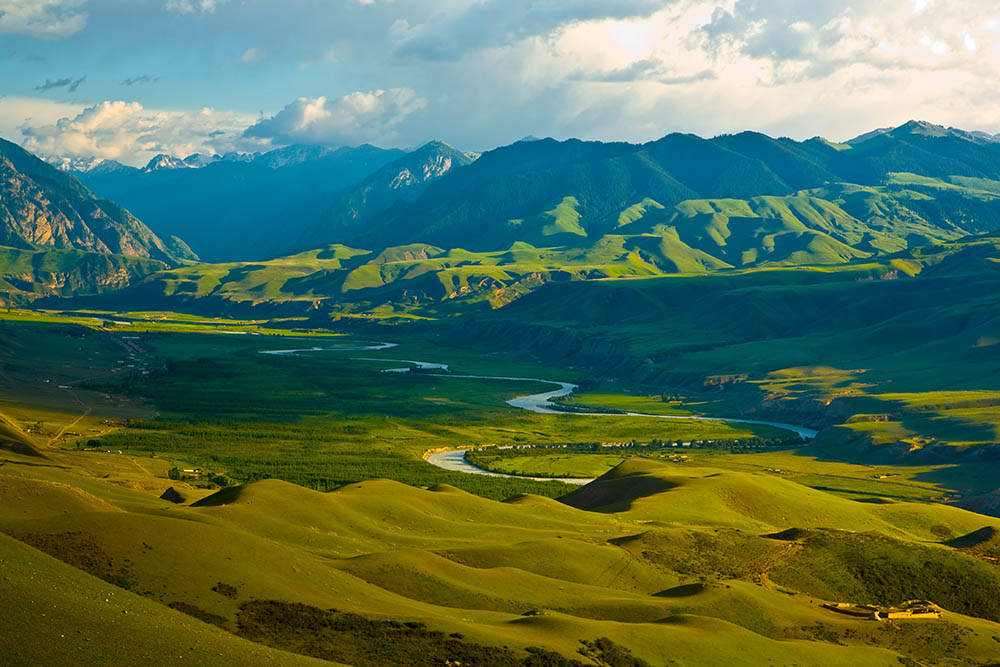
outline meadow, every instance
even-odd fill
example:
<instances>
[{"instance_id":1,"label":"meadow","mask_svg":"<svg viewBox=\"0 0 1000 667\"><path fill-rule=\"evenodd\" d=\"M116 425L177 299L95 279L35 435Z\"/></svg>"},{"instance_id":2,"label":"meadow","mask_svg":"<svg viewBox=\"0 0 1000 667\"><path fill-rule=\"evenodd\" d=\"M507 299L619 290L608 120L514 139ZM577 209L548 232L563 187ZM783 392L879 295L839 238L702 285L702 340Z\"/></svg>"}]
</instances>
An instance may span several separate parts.
<instances>
[{"instance_id":1,"label":"meadow","mask_svg":"<svg viewBox=\"0 0 1000 667\"><path fill-rule=\"evenodd\" d=\"M537 415L505 405L507 398L548 389L549 384L440 377L421 372L389 373L381 371L402 366L395 358L447 361L456 373L538 376L548 369L498 358L465 365L460 354L426 345L403 345L383 351L306 353L300 356L259 354L270 347L294 349L304 341L238 340L208 335L173 334L139 339L150 355L170 371L146 378L131 376L119 381L90 384L92 390L121 392L157 406L157 419L136 422L101 439L101 447L169 459L180 468L203 468L240 481L274 477L324 491L361 479L388 478L419 486L444 483L499 499L524 491L554 496L568 492L565 484L477 477L441 470L422 461L423 454L431 449L467 447L482 444L547 444L596 440L627 442L635 438L712 439L774 435L775 429L693 421L671 422L610 417L599 420L583 416ZM391 361L356 360L355 356Z\"/></svg>"}]
</instances>

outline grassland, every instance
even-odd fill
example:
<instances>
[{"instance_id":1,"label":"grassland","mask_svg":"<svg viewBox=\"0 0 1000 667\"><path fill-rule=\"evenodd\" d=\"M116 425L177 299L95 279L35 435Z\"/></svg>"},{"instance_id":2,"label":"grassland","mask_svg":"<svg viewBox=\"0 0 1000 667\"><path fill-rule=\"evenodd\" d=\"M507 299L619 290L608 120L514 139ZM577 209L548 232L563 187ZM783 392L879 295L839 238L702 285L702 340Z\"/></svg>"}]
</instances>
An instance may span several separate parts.
<instances>
[{"instance_id":1,"label":"grassland","mask_svg":"<svg viewBox=\"0 0 1000 667\"><path fill-rule=\"evenodd\" d=\"M744 439L776 435L770 428L701 421L533 414L507 406L504 401L546 385L381 372L412 358L447 363L453 372L591 382L590 376L510 352L454 347L450 339L410 333L394 349L273 356L261 350L349 346L358 337L219 335L232 326L262 326L133 312L129 317L202 328L144 331L79 324L52 313L32 322L26 313L0 323L6 450L0 449L0 533L0 546L13 586L1 593L12 605L40 597L33 569L81 592L70 600L49 591L44 604L71 631L68 646L97 665L176 642L196 656L231 648L248 664L294 664L289 651L341 663L364 662L371 635L400 647L393 662L462 658L474 664L560 664L556 660L601 664L592 651L606 650L635 665L740 663L747 651L774 663L886 665L913 658L927 664L979 664L992 658L1000 631L1000 576L990 558L999 521L927 500L996 487L997 479L982 465L977 478L952 465L861 465L820 460L805 449L742 453L685 447L683 461L527 449L504 461L524 472L607 474L589 487L448 473L423 462L422 453L438 447ZM746 397L632 392L609 382L570 401L619 410L710 412L733 408ZM747 385L768 395L851 391L870 402L862 375L833 367L788 369ZM945 609L940 620L894 622L892 630L823 609L823 600L891 605L926 597ZM921 398L914 391L884 398L913 410L975 409L992 396L960 393ZM61 664L48 646L32 649L0 632L32 664ZM17 621L19 632L45 633L46 617L30 612ZM138 619L157 619L157 635L131 630ZM934 576L916 576L922 562ZM97 607L90 621L73 619ZM172 486L173 501L159 497Z\"/></svg>"},{"instance_id":2,"label":"grassland","mask_svg":"<svg viewBox=\"0 0 1000 667\"><path fill-rule=\"evenodd\" d=\"M555 446L567 444L710 440L730 441L779 435L772 428L713 422L531 414L504 405L509 397L544 389L545 385L379 372L401 363L357 360L352 356L445 361L458 373L539 376L566 381L583 381L576 373L528 362L508 353L489 355L475 350L441 346L437 338L413 336L401 347L366 353L317 352L302 356L260 355L262 349L300 347L304 341L264 336L220 336L214 333L111 331L64 324L27 324L25 315L6 325L6 415L33 438L70 448L97 448L152 458L166 468L201 469L229 483L272 477L323 490L364 479L384 477L419 486L447 483L498 499L523 491L558 496L569 490L562 484L471 477L434 468L421 459L426 451L443 447L510 446ZM821 461L810 449L735 455L718 449L683 449L687 457L734 470L779 471L782 475L847 496L928 499L988 492L999 484L995 474L972 463L929 461L920 466L881 461L878 468ZM916 412L900 421L870 421L856 417L821 436L819 451L842 430L867 437L904 442L915 434L902 425L929 421L946 430L942 416L952 409L989 423L993 394L964 392L869 396L857 373L829 368L800 368L774 373L753 384L770 401L775 396L856 396L876 416L909 403ZM609 410L673 413L739 414L747 398L741 394L661 395L590 392L572 396L567 404ZM504 459L496 470L544 476L595 476L634 454L559 452L527 449L523 457ZM226 330L245 323L203 321L200 330ZM319 346L335 346L348 341L341 336ZM151 322L165 317L146 313Z\"/></svg>"},{"instance_id":3,"label":"grassland","mask_svg":"<svg viewBox=\"0 0 1000 667\"><path fill-rule=\"evenodd\" d=\"M260 350L339 345L340 337L307 341L269 336L222 336L214 333L146 332L123 327L113 331L69 324L17 323L5 324L9 395L22 388L8 412L30 432L49 443L71 448L122 451L128 456L153 457L179 469L201 469L227 483L273 477L323 490L378 476L420 486L448 483L499 499L524 491L557 496L570 490L565 484L475 477L443 471L422 461L427 450L483 444L548 443L656 438L713 439L772 433L765 427L750 429L709 422L683 422L668 425L659 421L609 418L598 423L589 418L531 414L505 405L505 399L547 387L537 383L489 381L379 372L400 365L394 358L422 358L449 362L457 371L473 374L543 374L572 379L566 372L508 359L473 358L474 354L427 343L406 345L381 352L319 352L296 356L264 355ZM357 355L388 358L386 362L351 359Z\"/></svg>"},{"instance_id":4,"label":"grassland","mask_svg":"<svg viewBox=\"0 0 1000 667\"><path fill-rule=\"evenodd\" d=\"M747 649L775 663L886 665L902 656L942 665L958 656L971 666L995 653L993 594L1000 584L993 566L941 541L999 524L987 518L943 506L856 503L772 477L691 466L681 473L654 463L622 465L593 488L578 491L563 504L530 494L501 504L443 485L426 491L384 480L370 480L322 494L272 479L225 489L191 504L172 505L116 467L122 457L107 455L104 475L87 475L75 464L88 454L51 450L48 465L38 466L15 454L4 454L0 530L21 541L2 540L5 573L4 602L38 601L38 576L57 590L18 618L17 628L45 636L49 617L64 634L58 644L104 665L142 650L222 651L228 645L249 664L293 661L220 631L335 661L354 662L366 636L400 636L398 645L418 655L470 656L489 647L508 659L538 655L538 649L585 660L578 650L601 637L648 664L695 665L739 660ZM878 624L839 615L819 607L823 599L894 604L911 597L931 597L947 610L939 621L896 621L891 638ZM888 566L881 589L864 588L867 542L845 548L825 538L828 530L880 531L876 562L901 563L921 544L919 558L935 562L935 578L914 577ZM5 630L5 642L31 663L64 664L48 647L13 643ZM845 581L830 577L844 562L858 578ZM92 612L78 619L71 606ZM788 538L789 526L806 532ZM68 599L61 586L74 587Z\"/></svg>"},{"instance_id":5,"label":"grassland","mask_svg":"<svg viewBox=\"0 0 1000 667\"><path fill-rule=\"evenodd\" d=\"M545 490L524 481L477 478L440 470L422 461L423 453L434 448L470 446L478 444L549 443L659 437L708 439L751 436L755 430L710 422L661 423L656 420L606 418L599 423L590 418L530 414L504 405L506 398L546 388L543 384L491 381L380 372L401 365L397 362L359 361L344 353L317 352L299 356L262 355L259 350L273 347L273 340L222 340L207 350L205 336L171 335L143 341L151 355L170 360L170 372L147 380L132 377L114 389L156 405L160 419L140 423L102 438L102 447L170 459L180 467L213 470L238 481L271 477L325 490L362 479L384 477L422 486L445 482L500 499L524 490L557 495L567 492L563 484L553 483ZM467 368L472 373L539 373L539 368L495 359ZM426 351L406 345L380 353L364 352L365 357L418 358ZM446 350L436 350L460 373L467 369ZM756 430L769 435L772 430L762 426Z\"/></svg>"}]
</instances>

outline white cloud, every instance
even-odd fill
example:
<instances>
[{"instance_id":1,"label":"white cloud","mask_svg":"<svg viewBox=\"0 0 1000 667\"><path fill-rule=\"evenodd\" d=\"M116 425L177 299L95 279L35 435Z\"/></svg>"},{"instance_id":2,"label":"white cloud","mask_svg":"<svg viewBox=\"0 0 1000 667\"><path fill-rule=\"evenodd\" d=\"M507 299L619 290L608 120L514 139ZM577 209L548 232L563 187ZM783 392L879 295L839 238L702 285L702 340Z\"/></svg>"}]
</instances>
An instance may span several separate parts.
<instances>
[{"instance_id":1,"label":"white cloud","mask_svg":"<svg viewBox=\"0 0 1000 667\"><path fill-rule=\"evenodd\" d=\"M519 41L549 34L558 28L578 22L599 19L621 19L649 15L668 4L660 0L522 0L480 0L475 2L453 3L443 2L421 22L413 23L400 19L394 25L394 34L398 40L396 51L400 55L440 61L457 60L469 52L484 48L508 46Z\"/></svg>"},{"instance_id":2,"label":"white cloud","mask_svg":"<svg viewBox=\"0 0 1000 667\"><path fill-rule=\"evenodd\" d=\"M183 156L198 152L216 153L231 149L241 142L239 136L250 120L247 116L206 108L195 111L164 111L144 108L139 102L103 101L72 116L64 116L52 122L39 123L33 119L20 128L23 146L30 151L49 155L114 159L128 164L142 165L159 152Z\"/></svg>"},{"instance_id":3,"label":"white cloud","mask_svg":"<svg viewBox=\"0 0 1000 667\"><path fill-rule=\"evenodd\" d=\"M901 123L912 118L995 132L1000 130L1000 92L993 83L1000 75L1000 60L995 49L1000 36L985 30L996 11L991 2L929 3L915 16L908 0L876 4L827 0L805 3L794 0L737 0L725 8L710 0L681 0L646 18L593 20L568 23L541 37L467 54L451 73L464 82L463 95L453 96L462 110L436 127L473 136L487 127L505 130L515 116L520 123L506 130L508 141L528 133L544 136L639 140L653 139L675 130L709 135L752 129L803 139L820 133L839 140L875 127ZM969 26L977 26L978 51L968 50ZM490 71L488 85L477 86L473 79L476 71Z\"/></svg>"},{"instance_id":4,"label":"white cloud","mask_svg":"<svg viewBox=\"0 0 1000 667\"><path fill-rule=\"evenodd\" d=\"M426 107L427 102L408 87L395 89L353 92L336 99L324 97L299 99L287 105L273 117L261 120L246 130L245 136L269 140L275 144L314 143L333 145L354 145L364 143L386 144L398 138L398 125L412 114Z\"/></svg>"},{"instance_id":5,"label":"white cloud","mask_svg":"<svg viewBox=\"0 0 1000 667\"><path fill-rule=\"evenodd\" d=\"M224 4L227 0L167 0L165 6L169 10L176 11L183 14L187 14L195 12L213 13L219 5Z\"/></svg>"},{"instance_id":6,"label":"white cloud","mask_svg":"<svg viewBox=\"0 0 1000 667\"><path fill-rule=\"evenodd\" d=\"M87 14L80 9L86 0L0 0L0 34L20 34L43 38L62 38L78 32L86 26Z\"/></svg>"},{"instance_id":7,"label":"white cloud","mask_svg":"<svg viewBox=\"0 0 1000 667\"><path fill-rule=\"evenodd\" d=\"M949 49L948 45L942 41L933 38L927 34L923 34L918 41L919 45L934 55L940 57L948 55Z\"/></svg>"},{"instance_id":8,"label":"white cloud","mask_svg":"<svg viewBox=\"0 0 1000 667\"><path fill-rule=\"evenodd\" d=\"M979 46L978 41L974 36L967 31L963 32L963 40L964 46L967 52L971 54L977 51Z\"/></svg>"},{"instance_id":9,"label":"white cloud","mask_svg":"<svg viewBox=\"0 0 1000 667\"><path fill-rule=\"evenodd\" d=\"M644 141L678 129L706 135L752 129L804 138L818 133L836 139L915 117L965 128L1000 132L1000 17L995 0L887 0L878 3L847 0L548 0L294 1L147 0L144 8L187 14L186 30L142 35L148 16L119 0L0 1L0 6L16 6L52 20L90 10L86 36L107 45L80 52L71 39L52 46L19 84L7 87L28 96L41 82L91 74L78 94L118 95L101 82L136 72L103 72L108 62L139 62L163 78L159 86L129 88L129 93L172 100L172 104L196 108L210 100L214 108L271 109L270 118L248 118L241 128L223 123L224 141L238 142L415 145L436 137L477 151L527 135ZM177 137L158 142L166 146L200 145L198 112L187 112L159 125L176 127ZM103 152L119 144L103 138L93 143ZM267 67L234 66L264 57ZM31 121L30 128L53 125L57 119ZM13 126L0 105L0 128ZM59 115L73 120L84 108Z\"/></svg>"},{"instance_id":10,"label":"white cloud","mask_svg":"<svg viewBox=\"0 0 1000 667\"><path fill-rule=\"evenodd\" d=\"M246 50L241 57L240 62L243 64L251 64L259 62L266 57L266 52L256 47L253 47Z\"/></svg>"},{"instance_id":11,"label":"white cloud","mask_svg":"<svg viewBox=\"0 0 1000 667\"><path fill-rule=\"evenodd\" d=\"M0 97L0 137L14 141L18 140L22 127L30 125L46 125L53 124L61 118L78 114L84 109L84 105L71 103L61 102L41 98L19 97Z\"/></svg>"}]
</instances>

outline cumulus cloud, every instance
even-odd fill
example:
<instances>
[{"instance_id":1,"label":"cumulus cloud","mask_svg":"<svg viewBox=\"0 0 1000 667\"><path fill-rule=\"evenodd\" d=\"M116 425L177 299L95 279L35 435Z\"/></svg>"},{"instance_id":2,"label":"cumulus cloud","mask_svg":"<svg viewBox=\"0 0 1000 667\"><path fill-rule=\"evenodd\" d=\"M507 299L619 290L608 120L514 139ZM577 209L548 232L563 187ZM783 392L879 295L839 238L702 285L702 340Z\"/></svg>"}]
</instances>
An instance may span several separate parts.
<instances>
[{"instance_id":1,"label":"cumulus cloud","mask_svg":"<svg viewBox=\"0 0 1000 667\"><path fill-rule=\"evenodd\" d=\"M86 0L0 0L0 34L19 34L42 38L59 38L68 36L78 32L86 26L87 14L80 9Z\"/></svg>"},{"instance_id":2,"label":"cumulus cloud","mask_svg":"<svg viewBox=\"0 0 1000 667\"><path fill-rule=\"evenodd\" d=\"M838 0L814 0L807 2L792 0L737 0L731 10L716 9L711 20L702 30L710 51L716 55L729 48L730 56L743 55L770 66L773 79L777 81L791 77L825 77L839 68L854 64L862 64L888 71L960 68L965 70L988 68L999 72L997 58L973 59L979 47L979 38L986 25L997 17L993 2L974 0L939 4L928 0L897 0L881 3Z\"/></svg>"},{"instance_id":3,"label":"cumulus cloud","mask_svg":"<svg viewBox=\"0 0 1000 667\"><path fill-rule=\"evenodd\" d=\"M164 111L144 108L139 102L104 101L84 109L74 116L60 118L51 124L25 124L21 129L24 147L32 152L62 156L84 156L118 160L130 164L141 165L160 152L182 156L197 152L217 153L232 149L239 140L239 135L249 122L247 116L206 108L196 111Z\"/></svg>"},{"instance_id":4,"label":"cumulus cloud","mask_svg":"<svg viewBox=\"0 0 1000 667\"><path fill-rule=\"evenodd\" d=\"M397 88L367 92L353 92L336 99L324 97L299 99L286 106L274 116L261 120L246 130L245 137L268 140L275 144L314 143L333 145L354 145L364 143L386 144L397 138L399 125L410 115L426 107L427 102L411 89Z\"/></svg>"},{"instance_id":5,"label":"cumulus cloud","mask_svg":"<svg viewBox=\"0 0 1000 667\"><path fill-rule=\"evenodd\" d=\"M433 14L425 21L412 25L404 20L395 22L393 31L399 41L395 52L400 55L415 56L432 60L454 60L471 50L510 44L519 40L548 34L565 24L598 19L616 19L639 16L648 16L670 2L662 0L545 0L482 0L460 8Z\"/></svg>"}]
</instances>

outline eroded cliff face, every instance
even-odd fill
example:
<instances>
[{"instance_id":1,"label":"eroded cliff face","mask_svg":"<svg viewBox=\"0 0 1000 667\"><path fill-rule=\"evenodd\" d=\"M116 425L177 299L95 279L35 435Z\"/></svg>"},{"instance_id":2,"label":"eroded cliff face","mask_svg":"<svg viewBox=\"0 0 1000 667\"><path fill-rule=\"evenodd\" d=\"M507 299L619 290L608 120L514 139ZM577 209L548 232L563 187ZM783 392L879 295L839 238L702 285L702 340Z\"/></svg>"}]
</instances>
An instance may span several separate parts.
<instances>
[{"instance_id":1,"label":"eroded cliff face","mask_svg":"<svg viewBox=\"0 0 1000 667\"><path fill-rule=\"evenodd\" d=\"M178 255L178 249L169 247L141 222L123 208L95 196L75 178L56 169L12 143L0 140L0 245L24 249L72 249L103 254L115 254L154 259L170 263L192 258Z\"/></svg>"},{"instance_id":2,"label":"eroded cliff face","mask_svg":"<svg viewBox=\"0 0 1000 667\"><path fill-rule=\"evenodd\" d=\"M113 252L86 224L79 213L67 202L47 191L18 171L5 156L0 155L0 236L0 244L23 248L46 246L58 248L76 248L93 252L108 253Z\"/></svg>"}]
</instances>

